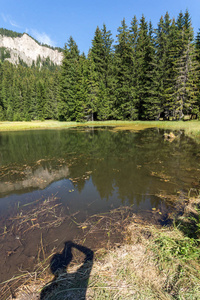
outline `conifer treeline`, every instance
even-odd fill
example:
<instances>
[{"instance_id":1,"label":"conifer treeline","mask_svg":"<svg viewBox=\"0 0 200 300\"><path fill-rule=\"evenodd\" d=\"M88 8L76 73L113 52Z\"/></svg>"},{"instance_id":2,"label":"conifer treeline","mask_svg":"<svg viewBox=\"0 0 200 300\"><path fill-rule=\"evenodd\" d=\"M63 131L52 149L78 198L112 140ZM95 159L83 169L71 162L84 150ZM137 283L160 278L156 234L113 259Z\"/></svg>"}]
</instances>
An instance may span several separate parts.
<instances>
[{"instance_id":1,"label":"conifer treeline","mask_svg":"<svg viewBox=\"0 0 200 300\"><path fill-rule=\"evenodd\" d=\"M22 65L15 66L6 61L2 62L0 66L0 120L15 120L52 119L77 121L90 120L107 120L111 119L128 120L142 119L147 120L153 120L161 118L168 119L181 119L186 115L192 118L198 118L200 109L200 30L195 40L189 13L186 10L185 14L179 13L177 19L171 19L168 13L161 17L156 29L153 29L151 22L147 22L144 16L138 21L135 16L128 27L124 19L118 29L117 41L114 46L111 33L104 24L102 29L97 28L87 57L79 52L78 47L71 36L65 47L62 68L50 70L47 66L41 67L33 66L29 68Z\"/></svg>"}]
</instances>

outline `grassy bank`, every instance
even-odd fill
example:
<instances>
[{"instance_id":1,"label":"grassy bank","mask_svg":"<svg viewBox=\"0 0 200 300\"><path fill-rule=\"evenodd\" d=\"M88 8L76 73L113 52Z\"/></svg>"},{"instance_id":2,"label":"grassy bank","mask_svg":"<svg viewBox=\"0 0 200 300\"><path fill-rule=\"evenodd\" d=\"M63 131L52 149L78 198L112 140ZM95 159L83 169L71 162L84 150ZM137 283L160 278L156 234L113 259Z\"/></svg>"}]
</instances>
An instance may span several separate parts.
<instances>
[{"instance_id":1,"label":"grassy bank","mask_svg":"<svg viewBox=\"0 0 200 300\"><path fill-rule=\"evenodd\" d=\"M50 120L51 121L47 121L41 122L43 121L19 122L0 122L0 131L14 131L25 130L48 129L61 129L79 126L114 126L118 129L131 130L140 130L148 128L152 128L157 127L157 128L173 130L185 130L186 134L189 134L195 136L200 136L200 121L160 121L99 121L79 123L77 122L62 122Z\"/></svg>"},{"instance_id":2,"label":"grassy bank","mask_svg":"<svg viewBox=\"0 0 200 300\"><path fill-rule=\"evenodd\" d=\"M139 218L135 215L130 215L129 220L124 223L123 232L123 242L114 246L102 248L96 251L93 267L90 276L87 289L86 299L157 299L200 299L200 250L199 246L200 230L200 198L189 198L182 214L174 216L171 226L166 227L150 224ZM29 299L36 300L39 296L43 287L55 277L48 272L49 267L46 258L37 268L33 273L24 274L24 282L18 289L15 296L17 300ZM54 282L54 288L44 299L51 299L60 300L67 296L71 299L79 299L77 295L79 288L68 290L66 284L66 279L65 274L60 274ZM80 267L80 260L69 267L68 271L73 273ZM106 216L104 220L101 215L102 224L106 224L106 222L110 217ZM88 223L82 225L89 228ZM115 221L115 227L120 225ZM12 286L12 280L9 284ZM52 254L48 258L52 258Z\"/></svg>"},{"instance_id":3,"label":"grassy bank","mask_svg":"<svg viewBox=\"0 0 200 300\"><path fill-rule=\"evenodd\" d=\"M94 126L115 126L120 129L135 130L140 130L142 129L156 127L156 122L151 122L129 121L106 121L82 122L84 123L78 122L62 122L51 120L49 121L42 121L20 122L0 122L0 131L12 131L27 130L48 129L61 129L73 127Z\"/></svg>"},{"instance_id":4,"label":"grassy bank","mask_svg":"<svg viewBox=\"0 0 200 300\"><path fill-rule=\"evenodd\" d=\"M22 122L9 122L3 121L5 122L0 122L0 131L13 131L30 130L49 129L59 129L71 127L75 126L78 124L75 122L63 122L55 121L51 120L53 121L40 121Z\"/></svg>"}]
</instances>

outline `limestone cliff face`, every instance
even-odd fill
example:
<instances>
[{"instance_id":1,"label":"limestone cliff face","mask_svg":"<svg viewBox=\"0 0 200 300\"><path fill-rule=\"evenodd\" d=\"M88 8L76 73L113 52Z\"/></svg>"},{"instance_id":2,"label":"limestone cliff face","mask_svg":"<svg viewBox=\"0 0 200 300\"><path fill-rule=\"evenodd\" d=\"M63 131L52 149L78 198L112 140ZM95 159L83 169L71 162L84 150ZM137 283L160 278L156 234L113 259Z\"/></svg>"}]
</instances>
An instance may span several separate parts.
<instances>
[{"instance_id":1,"label":"limestone cliff face","mask_svg":"<svg viewBox=\"0 0 200 300\"><path fill-rule=\"evenodd\" d=\"M3 47L9 50L10 54L11 57L6 60L8 60L12 63L17 64L19 63L19 59L23 60L27 65L31 66L33 61L37 61L37 58L40 56L42 60L46 60L49 56L49 58L53 63L57 65L61 65L63 54L57 50L54 50L44 46L39 45L38 43L25 33L20 37L18 37L14 38L0 35L0 47Z\"/></svg>"}]
</instances>

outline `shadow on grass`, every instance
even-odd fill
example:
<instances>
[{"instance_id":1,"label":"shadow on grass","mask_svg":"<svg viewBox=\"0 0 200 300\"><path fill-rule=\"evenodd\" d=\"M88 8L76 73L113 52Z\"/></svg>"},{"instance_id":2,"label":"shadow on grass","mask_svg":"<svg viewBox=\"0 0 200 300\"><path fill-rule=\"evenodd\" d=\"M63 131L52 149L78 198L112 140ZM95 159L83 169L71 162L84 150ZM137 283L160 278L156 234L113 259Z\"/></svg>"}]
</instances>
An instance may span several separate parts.
<instances>
[{"instance_id":1,"label":"shadow on grass","mask_svg":"<svg viewBox=\"0 0 200 300\"><path fill-rule=\"evenodd\" d=\"M50 264L51 272L55 275L54 279L43 288L40 295L40 300L51 300L71 299L75 300L78 299L82 300L86 299L86 294L89 278L93 263L93 251L83 246L74 243L70 241L67 241L63 250L61 254L57 253L53 257ZM72 248L76 249L84 254L85 258L82 264L76 272L72 273L67 273L67 268L70 263L73 259Z\"/></svg>"},{"instance_id":2,"label":"shadow on grass","mask_svg":"<svg viewBox=\"0 0 200 300\"><path fill-rule=\"evenodd\" d=\"M189 202L188 207L186 207L184 214L183 213L182 218L178 218L176 222L176 226L178 227L180 231L182 231L184 235L188 237L197 240L199 243L200 235L200 202L198 198L197 199L193 198L196 200L191 201L192 203Z\"/></svg>"}]
</instances>

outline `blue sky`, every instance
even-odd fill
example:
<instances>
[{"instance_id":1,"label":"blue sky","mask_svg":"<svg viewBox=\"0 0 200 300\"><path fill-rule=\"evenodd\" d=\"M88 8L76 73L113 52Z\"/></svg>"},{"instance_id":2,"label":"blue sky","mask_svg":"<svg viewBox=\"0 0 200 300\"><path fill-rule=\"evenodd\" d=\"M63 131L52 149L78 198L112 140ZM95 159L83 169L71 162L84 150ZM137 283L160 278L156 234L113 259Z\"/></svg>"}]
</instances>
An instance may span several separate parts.
<instances>
[{"instance_id":1,"label":"blue sky","mask_svg":"<svg viewBox=\"0 0 200 300\"><path fill-rule=\"evenodd\" d=\"M160 17L168 11L171 18L177 18L180 11L184 12L187 8L191 16L195 34L200 27L200 0L120 0L59 0L55 1L51 0L1 0L0 27L19 32L26 32L41 42L49 44L53 46L63 47L71 35L78 45L80 51L87 54L97 26L102 27L104 22L108 30L111 30L114 40L117 33L117 29L121 24L122 19L125 18L128 27L135 14L139 21L143 13L147 21L152 21L154 27L156 27Z\"/></svg>"}]
</instances>

